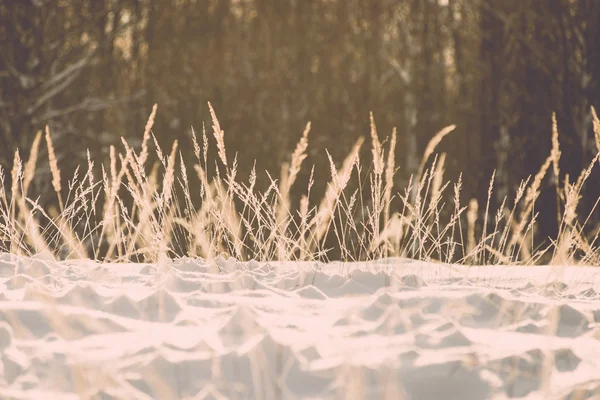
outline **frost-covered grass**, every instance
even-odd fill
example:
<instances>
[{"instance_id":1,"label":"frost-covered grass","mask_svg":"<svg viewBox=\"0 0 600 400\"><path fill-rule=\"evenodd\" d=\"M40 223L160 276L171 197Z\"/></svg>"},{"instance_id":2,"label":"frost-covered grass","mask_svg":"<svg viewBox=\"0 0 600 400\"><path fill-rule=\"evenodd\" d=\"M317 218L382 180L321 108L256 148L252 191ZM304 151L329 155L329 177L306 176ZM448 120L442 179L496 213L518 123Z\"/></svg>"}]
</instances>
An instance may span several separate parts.
<instances>
[{"instance_id":1,"label":"frost-covered grass","mask_svg":"<svg viewBox=\"0 0 600 400\"><path fill-rule=\"evenodd\" d=\"M163 152L151 132L157 110L155 106L147 123L139 153L122 138L122 149L110 148L110 164L98 167L89 156L86 173L78 169L66 186L57 162L49 129L45 133L53 187L56 193L56 206L40 207L29 189L35 176L42 133L36 135L28 161L24 163L16 150L9 192L3 183L0 195L0 231L3 237L2 250L15 255L51 254L58 259L86 258L105 261L151 261L185 255L213 260L218 254L226 253L239 260L270 260L291 261L330 260L330 253L345 261L377 259L390 256L466 264L535 264L543 257L553 263L574 263L599 264L598 227L586 227L587 218L579 218L577 208L581 191L598 159L598 155L578 177L561 176L559 168L560 150L558 129L553 119L552 150L537 174L523 181L512 199L506 199L496 211L489 208L495 179L492 175L486 205L461 199L462 176L455 184L444 180L445 154L435 155L436 146L455 128L451 125L435 135L428 145L417 172L403 190L394 192L396 131L382 145L372 114L370 136L373 163L366 169L358 157L365 140L360 137L340 167L330 158L331 179L321 200L312 197L313 172L297 209L292 209L290 195L306 157L310 128L308 124L288 162L282 166L279 179L272 178L266 191L256 190L257 172L253 168L246 183L237 179L238 163L226 150L225 135L209 103L218 158L214 161L208 158L209 139L204 129L200 138L193 134L193 146L196 159L192 170L188 170L175 141L168 153ZM560 225L559 234L548 248L538 248L534 242L536 205L542 181L547 174L555 174ZM594 111L594 126L597 142L600 149L600 124ZM150 146L153 142L158 161L149 166ZM214 176L209 176L207 170L215 170Z\"/></svg>"}]
</instances>

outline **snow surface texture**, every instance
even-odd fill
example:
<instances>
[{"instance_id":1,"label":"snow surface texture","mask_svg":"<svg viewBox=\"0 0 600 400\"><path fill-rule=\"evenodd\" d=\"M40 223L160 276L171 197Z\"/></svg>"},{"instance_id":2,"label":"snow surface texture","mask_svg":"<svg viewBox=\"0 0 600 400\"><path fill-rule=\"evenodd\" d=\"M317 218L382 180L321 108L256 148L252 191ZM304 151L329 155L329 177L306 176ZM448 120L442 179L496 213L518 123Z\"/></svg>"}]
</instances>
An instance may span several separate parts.
<instances>
[{"instance_id":1,"label":"snow surface texture","mask_svg":"<svg viewBox=\"0 0 600 400\"><path fill-rule=\"evenodd\" d=\"M26 259L0 254L0 399L150 399L244 399L345 398L400 399L506 399L599 398L600 390L600 276L594 267L465 267L392 259L366 263L245 263L219 258L211 265L201 260L183 259L161 264L102 264L91 261L56 262L42 256Z\"/></svg>"}]
</instances>

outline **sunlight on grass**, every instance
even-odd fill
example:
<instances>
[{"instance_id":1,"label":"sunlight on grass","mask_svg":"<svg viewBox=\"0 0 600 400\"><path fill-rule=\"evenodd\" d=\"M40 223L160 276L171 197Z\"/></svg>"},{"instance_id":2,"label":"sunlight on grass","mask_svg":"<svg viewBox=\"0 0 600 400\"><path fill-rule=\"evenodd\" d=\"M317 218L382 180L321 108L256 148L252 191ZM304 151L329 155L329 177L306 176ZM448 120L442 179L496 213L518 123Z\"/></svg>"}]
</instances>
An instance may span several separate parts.
<instances>
[{"instance_id":1,"label":"sunlight on grass","mask_svg":"<svg viewBox=\"0 0 600 400\"><path fill-rule=\"evenodd\" d=\"M238 168L237 159L228 157L225 143L226 137L209 102L218 159L209 161L209 138L204 128L200 140L194 130L192 143L196 160L191 175L175 141L166 154L151 133L157 110L155 105L145 127L140 154L123 137L121 151L111 146L109 166L100 165L101 180L96 179L98 168L88 155L87 171L81 176L78 168L66 187L54 151L51 132L46 127L45 138L57 206L41 207L29 190L39 162L37 158L42 136L41 132L35 137L29 159L24 165L19 153L15 151L9 194L3 183L0 195L0 228L3 238L1 250L17 255L51 254L58 259L88 258L105 261L153 261L185 255L214 259L218 254L227 253L239 260L330 260L332 254L344 261L366 260L392 256L465 264L534 264L539 262L600 264L597 240L600 229L586 226L588 217L581 222L577 210L581 191L598 159L598 154L578 177L560 176L560 155L558 127L553 117L551 153L536 175L523 181L512 199L505 199L498 210L489 209L495 181L492 175L483 217L474 198L461 205L462 176L455 184L444 180L446 154L436 155L435 148L456 126L445 127L430 140L416 175L402 192L394 192L396 131L382 145L372 113L370 137L372 152L371 168L365 169L358 155L365 139L360 137L340 166L329 156L331 179L321 200L311 198L312 172L298 209L291 209L290 191L304 165L311 127L308 123L289 161L282 166L279 180L266 173L271 183L265 191L256 190L257 171L252 169L248 183L237 179ZM548 247L538 248L534 242L537 213L535 207L542 181L550 172L561 179L556 179L557 212L560 221L559 234ZM593 111L596 139L600 148L600 122ZM150 144L155 146L156 162L149 166ZM347 185L353 176L359 184L358 189L350 192ZM212 162L216 164L214 177L207 173ZM453 188L452 202L446 201L448 191ZM5 171L0 170L1 180L5 183Z\"/></svg>"}]
</instances>

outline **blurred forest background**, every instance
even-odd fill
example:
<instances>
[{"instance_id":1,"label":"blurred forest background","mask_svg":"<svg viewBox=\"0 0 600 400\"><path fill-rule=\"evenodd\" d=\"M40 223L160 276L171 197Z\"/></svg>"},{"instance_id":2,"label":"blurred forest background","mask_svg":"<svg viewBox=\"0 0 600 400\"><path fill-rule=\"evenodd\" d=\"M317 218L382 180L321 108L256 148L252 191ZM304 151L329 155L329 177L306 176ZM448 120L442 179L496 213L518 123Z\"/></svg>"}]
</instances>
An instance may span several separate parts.
<instances>
[{"instance_id":1,"label":"blurred forest background","mask_svg":"<svg viewBox=\"0 0 600 400\"><path fill-rule=\"evenodd\" d=\"M109 145L120 146L121 135L131 144L138 145L153 104L159 103L158 115L153 131L162 147L168 149L176 138L191 162L191 125L200 132L204 121L211 132L207 100L212 103L223 128L229 155L238 152L240 176L245 180L255 160L263 184L268 183L264 169L276 176L282 162L287 161L307 122L313 122L306 165L315 165L315 198L321 194L330 176L325 148L341 163L358 137L369 133L369 111L373 112L380 136L388 136L394 126L398 131L396 190L402 190L417 168L428 140L449 123L458 127L437 149L447 154L445 179L456 180L463 171L463 204L475 196L484 205L492 172L497 170L492 204L499 205L506 194L512 198L521 179L537 172L551 150L551 114L556 111L561 141L561 172L576 177L595 155L590 106L600 107L600 1L594 0L201 0L0 0L0 164L9 172L16 147L26 160L35 132L49 124L65 179L78 164L86 164L87 147L95 160L107 160ZM555 177L546 177L539 207L540 238L556 235ZM600 194L599 175L596 171L585 192L582 208L589 212ZM34 184L37 193L52 193L50 173L42 168ZM296 199L305 191L310 166L294 187ZM370 159L370 148L364 146L364 160Z\"/></svg>"}]
</instances>

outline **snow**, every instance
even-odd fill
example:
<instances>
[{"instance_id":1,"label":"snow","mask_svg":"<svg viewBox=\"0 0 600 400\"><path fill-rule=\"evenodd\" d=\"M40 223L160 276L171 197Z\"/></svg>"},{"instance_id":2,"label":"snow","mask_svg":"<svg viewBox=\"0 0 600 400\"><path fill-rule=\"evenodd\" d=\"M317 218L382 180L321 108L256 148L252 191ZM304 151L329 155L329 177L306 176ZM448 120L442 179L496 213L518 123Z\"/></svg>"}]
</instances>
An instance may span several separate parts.
<instances>
[{"instance_id":1,"label":"snow","mask_svg":"<svg viewBox=\"0 0 600 400\"><path fill-rule=\"evenodd\" d=\"M595 398L600 392L600 278L597 268L578 266L497 266L471 267L414 261L398 258L359 263L270 263L219 258L214 262L184 258L161 264L103 264L88 260L55 261L49 257L21 258L5 254L0 255L0 399L96 399L261 399L328 398L417 399Z\"/></svg>"}]
</instances>

